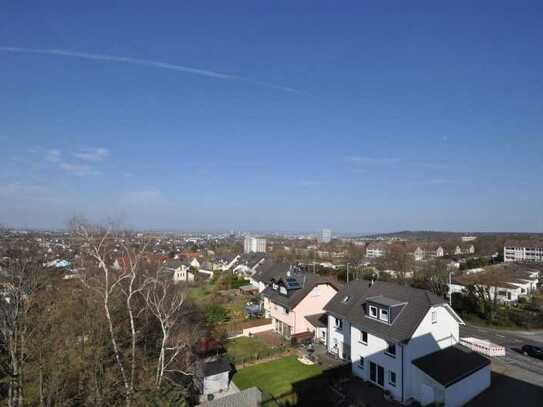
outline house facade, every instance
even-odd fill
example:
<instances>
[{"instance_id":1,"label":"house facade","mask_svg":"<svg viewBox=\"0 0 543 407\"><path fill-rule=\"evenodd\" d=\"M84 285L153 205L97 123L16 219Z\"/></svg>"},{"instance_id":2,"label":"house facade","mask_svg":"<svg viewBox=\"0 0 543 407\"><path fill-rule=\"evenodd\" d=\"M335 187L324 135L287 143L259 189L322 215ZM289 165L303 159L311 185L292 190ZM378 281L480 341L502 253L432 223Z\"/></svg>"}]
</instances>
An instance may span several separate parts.
<instances>
[{"instance_id":1,"label":"house facade","mask_svg":"<svg viewBox=\"0 0 543 407\"><path fill-rule=\"evenodd\" d=\"M529 297L537 290L539 279L540 271L529 266L520 264L505 263L472 270L453 276L449 288L450 295L456 293L466 293L469 286L484 287L488 292L488 296L492 299L496 298L496 301L502 303L516 303L521 297Z\"/></svg>"},{"instance_id":2,"label":"house facade","mask_svg":"<svg viewBox=\"0 0 543 407\"><path fill-rule=\"evenodd\" d=\"M371 282L362 280L352 282L335 296L325 308L329 319L328 350L341 358L351 360L353 374L389 392L394 399L406 404L416 400L422 404L443 403L447 406L460 406L488 387L490 383L489 360L458 345L459 341L459 325L464 323L444 300L426 291L384 282ZM440 360L454 353L459 360L458 366L443 362L431 369L420 363L421 358L429 357ZM440 377L443 373L452 369L452 374L448 375L446 384Z\"/></svg>"},{"instance_id":3,"label":"house facade","mask_svg":"<svg viewBox=\"0 0 543 407\"><path fill-rule=\"evenodd\" d=\"M289 271L282 277L276 277L272 279L269 285L262 293L264 300L264 307L272 320L274 331L289 340L294 335L310 332L315 333L316 328L307 317L324 312L323 308L338 291L337 284L330 279L321 277L317 275L297 272Z\"/></svg>"},{"instance_id":4,"label":"house facade","mask_svg":"<svg viewBox=\"0 0 543 407\"><path fill-rule=\"evenodd\" d=\"M504 262L528 262L543 263L543 240L529 240L519 241L511 240L504 243Z\"/></svg>"},{"instance_id":5,"label":"house facade","mask_svg":"<svg viewBox=\"0 0 543 407\"><path fill-rule=\"evenodd\" d=\"M371 258L375 258L384 256L386 254L388 246L386 243L382 242L372 242L367 245L366 250L366 257Z\"/></svg>"}]
</instances>

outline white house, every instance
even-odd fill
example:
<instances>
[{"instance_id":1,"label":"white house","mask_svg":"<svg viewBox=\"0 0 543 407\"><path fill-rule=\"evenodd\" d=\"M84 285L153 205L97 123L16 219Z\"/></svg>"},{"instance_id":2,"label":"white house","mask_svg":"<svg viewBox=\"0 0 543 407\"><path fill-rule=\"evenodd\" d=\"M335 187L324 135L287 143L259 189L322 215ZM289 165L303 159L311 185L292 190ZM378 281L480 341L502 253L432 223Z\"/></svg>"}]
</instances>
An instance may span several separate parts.
<instances>
[{"instance_id":1,"label":"white house","mask_svg":"<svg viewBox=\"0 0 543 407\"><path fill-rule=\"evenodd\" d=\"M459 345L459 326L463 321L444 300L427 291L385 282L374 282L359 280L353 282L339 292L323 309L329 314L328 350L342 358L351 360L353 374L386 390L396 400L407 405L415 400L424 405L441 402L446 406L461 406L481 392L490 385L490 371L488 359Z\"/></svg>"},{"instance_id":2,"label":"white house","mask_svg":"<svg viewBox=\"0 0 543 407\"><path fill-rule=\"evenodd\" d=\"M535 240L522 240L524 241L514 240L506 241L504 245L504 262L535 262L539 263L543 262L543 240Z\"/></svg>"},{"instance_id":3,"label":"white house","mask_svg":"<svg viewBox=\"0 0 543 407\"><path fill-rule=\"evenodd\" d=\"M441 245L429 243L418 245L417 246L413 253L415 261L420 261L433 258L439 258L444 257L445 253L444 249Z\"/></svg>"},{"instance_id":4,"label":"white house","mask_svg":"<svg viewBox=\"0 0 543 407\"><path fill-rule=\"evenodd\" d=\"M466 293L468 286L474 286L485 287L488 291L490 298L496 297L496 300L501 303L515 303L522 297L528 297L536 291L539 280L539 270L529 267L531 266L509 263L487 266L481 269L468 270L462 274L455 275L449 285L449 293Z\"/></svg>"},{"instance_id":5,"label":"white house","mask_svg":"<svg viewBox=\"0 0 543 407\"><path fill-rule=\"evenodd\" d=\"M475 247L473 244L470 244L466 245L457 245L455 248L454 254L457 255L467 255L474 254L475 252Z\"/></svg>"},{"instance_id":6,"label":"white house","mask_svg":"<svg viewBox=\"0 0 543 407\"><path fill-rule=\"evenodd\" d=\"M367 245L366 250L366 257L371 258L375 258L384 256L386 254L388 247L387 243L381 242L371 242Z\"/></svg>"}]
</instances>

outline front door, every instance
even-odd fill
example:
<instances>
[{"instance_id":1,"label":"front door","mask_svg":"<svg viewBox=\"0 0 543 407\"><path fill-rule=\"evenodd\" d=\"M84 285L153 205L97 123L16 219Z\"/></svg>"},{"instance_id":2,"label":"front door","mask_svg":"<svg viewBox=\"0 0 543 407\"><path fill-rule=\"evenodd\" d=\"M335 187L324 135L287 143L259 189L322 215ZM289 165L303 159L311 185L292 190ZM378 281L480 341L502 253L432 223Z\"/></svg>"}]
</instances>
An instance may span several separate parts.
<instances>
[{"instance_id":1,"label":"front door","mask_svg":"<svg viewBox=\"0 0 543 407\"><path fill-rule=\"evenodd\" d=\"M372 382L376 382L376 370L377 365L373 362L370 362L370 379Z\"/></svg>"},{"instance_id":2,"label":"front door","mask_svg":"<svg viewBox=\"0 0 543 407\"><path fill-rule=\"evenodd\" d=\"M377 368L377 381L378 385L383 386L384 386L384 368L378 365Z\"/></svg>"}]
</instances>

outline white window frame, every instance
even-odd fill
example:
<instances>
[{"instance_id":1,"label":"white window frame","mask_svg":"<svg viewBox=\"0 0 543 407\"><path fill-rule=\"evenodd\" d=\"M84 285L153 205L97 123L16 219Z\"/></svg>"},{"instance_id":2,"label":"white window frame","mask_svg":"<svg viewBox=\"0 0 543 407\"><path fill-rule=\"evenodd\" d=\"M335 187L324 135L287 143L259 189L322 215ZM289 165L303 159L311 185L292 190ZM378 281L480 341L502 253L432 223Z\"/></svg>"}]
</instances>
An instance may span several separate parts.
<instances>
[{"instance_id":1,"label":"white window frame","mask_svg":"<svg viewBox=\"0 0 543 407\"><path fill-rule=\"evenodd\" d=\"M432 324L434 324L438 322L437 314L437 310L432 310L431 313L431 320Z\"/></svg>"},{"instance_id":2,"label":"white window frame","mask_svg":"<svg viewBox=\"0 0 543 407\"><path fill-rule=\"evenodd\" d=\"M376 306L370 305L369 306L369 316L372 318L378 318L378 308ZM375 315L373 315L373 310L374 312Z\"/></svg>"},{"instance_id":3,"label":"white window frame","mask_svg":"<svg viewBox=\"0 0 543 407\"><path fill-rule=\"evenodd\" d=\"M388 342L387 343L387 347L385 351L385 354L391 357L396 357L397 349L396 344ZM389 350L393 345L394 347L394 353L389 352Z\"/></svg>"},{"instance_id":4,"label":"white window frame","mask_svg":"<svg viewBox=\"0 0 543 407\"><path fill-rule=\"evenodd\" d=\"M360 334L360 343L367 345L368 343L368 335L367 331L362 331L361 329ZM364 341L364 333L366 336L366 341Z\"/></svg>"},{"instance_id":5,"label":"white window frame","mask_svg":"<svg viewBox=\"0 0 543 407\"><path fill-rule=\"evenodd\" d=\"M390 314L389 310L381 308L379 310L379 318L380 320L385 322L389 322L389 318ZM383 314L386 314L386 317L383 317Z\"/></svg>"},{"instance_id":6,"label":"white window frame","mask_svg":"<svg viewBox=\"0 0 543 407\"><path fill-rule=\"evenodd\" d=\"M397 376L395 371L389 370L388 379L389 385L396 387L397 381ZM394 382L392 379L392 375L394 375Z\"/></svg>"},{"instance_id":7,"label":"white window frame","mask_svg":"<svg viewBox=\"0 0 543 407\"><path fill-rule=\"evenodd\" d=\"M335 326L336 328L341 330L343 327L342 319L335 318Z\"/></svg>"}]
</instances>

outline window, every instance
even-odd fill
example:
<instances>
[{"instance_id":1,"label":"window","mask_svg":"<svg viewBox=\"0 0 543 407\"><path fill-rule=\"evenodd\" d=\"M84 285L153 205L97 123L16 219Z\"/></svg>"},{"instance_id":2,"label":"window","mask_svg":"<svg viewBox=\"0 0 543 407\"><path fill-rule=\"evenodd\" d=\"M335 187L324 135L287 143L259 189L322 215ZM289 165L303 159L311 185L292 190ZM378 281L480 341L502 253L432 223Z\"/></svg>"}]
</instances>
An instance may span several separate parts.
<instances>
[{"instance_id":1,"label":"window","mask_svg":"<svg viewBox=\"0 0 543 407\"><path fill-rule=\"evenodd\" d=\"M287 295L287 289L285 287L281 286L279 289L280 293L284 295Z\"/></svg>"},{"instance_id":2,"label":"window","mask_svg":"<svg viewBox=\"0 0 543 407\"><path fill-rule=\"evenodd\" d=\"M396 385L396 373L392 371L389 371L389 384L395 387Z\"/></svg>"},{"instance_id":3,"label":"window","mask_svg":"<svg viewBox=\"0 0 543 407\"><path fill-rule=\"evenodd\" d=\"M377 308L374 306L369 306L369 315L374 318L377 318Z\"/></svg>"},{"instance_id":4,"label":"window","mask_svg":"<svg viewBox=\"0 0 543 407\"><path fill-rule=\"evenodd\" d=\"M358 365L360 369L364 369L364 357L360 356L359 360Z\"/></svg>"},{"instance_id":5,"label":"window","mask_svg":"<svg viewBox=\"0 0 543 407\"><path fill-rule=\"evenodd\" d=\"M396 345L392 343L388 343L388 346L385 352L387 354L390 356L391 356L395 357L396 353Z\"/></svg>"},{"instance_id":6,"label":"window","mask_svg":"<svg viewBox=\"0 0 543 407\"><path fill-rule=\"evenodd\" d=\"M360 340L361 343L366 344L368 343L368 333L364 331L361 331L361 335Z\"/></svg>"},{"instance_id":7,"label":"window","mask_svg":"<svg viewBox=\"0 0 543 407\"><path fill-rule=\"evenodd\" d=\"M380 309L380 320L388 322L389 320L389 311L385 309Z\"/></svg>"},{"instance_id":8,"label":"window","mask_svg":"<svg viewBox=\"0 0 543 407\"><path fill-rule=\"evenodd\" d=\"M350 296L346 296L342 301L342 303L346 304L347 303L348 303L351 297Z\"/></svg>"},{"instance_id":9,"label":"window","mask_svg":"<svg viewBox=\"0 0 543 407\"><path fill-rule=\"evenodd\" d=\"M335 325L337 329L342 329L342 321L343 320L335 318Z\"/></svg>"},{"instance_id":10,"label":"window","mask_svg":"<svg viewBox=\"0 0 543 407\"><path fill-rule=\"evenodd\" d=\"M437 311L432 311L431 316L431 318L432 324L437 323Z\"/></svg>"}]
</instances>

